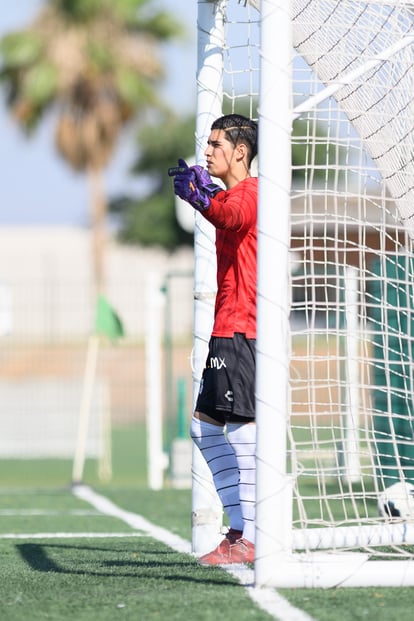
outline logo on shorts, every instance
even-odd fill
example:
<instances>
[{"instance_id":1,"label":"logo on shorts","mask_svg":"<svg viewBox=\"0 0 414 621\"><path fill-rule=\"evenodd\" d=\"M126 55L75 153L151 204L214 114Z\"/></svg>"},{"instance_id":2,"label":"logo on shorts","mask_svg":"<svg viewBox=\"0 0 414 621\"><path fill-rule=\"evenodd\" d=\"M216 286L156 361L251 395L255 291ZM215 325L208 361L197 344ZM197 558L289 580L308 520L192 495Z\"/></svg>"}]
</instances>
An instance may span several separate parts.
<instances>
[{"instance_id":1,"label":"logo on shorts","mask_svg":"<svg viewBox=\"0 0 414 621\"><path fill-rule=\"evenodd\" d=\"M233 402L234 400L233 395L233 391L229 390L225 393L224 397L230 402Z\"/></svg>"},{"instance_id":2,"label":"logo on shorts","mask_svg":"<svg viewBox=\"0 0 414 621\"><path fill-rule=\"evenodd\" d=\"M210 360L210 367L219 370L222 368L226 368L225 359L226 358L215 357L211 357Z\"/></svg>"}]
</instances>

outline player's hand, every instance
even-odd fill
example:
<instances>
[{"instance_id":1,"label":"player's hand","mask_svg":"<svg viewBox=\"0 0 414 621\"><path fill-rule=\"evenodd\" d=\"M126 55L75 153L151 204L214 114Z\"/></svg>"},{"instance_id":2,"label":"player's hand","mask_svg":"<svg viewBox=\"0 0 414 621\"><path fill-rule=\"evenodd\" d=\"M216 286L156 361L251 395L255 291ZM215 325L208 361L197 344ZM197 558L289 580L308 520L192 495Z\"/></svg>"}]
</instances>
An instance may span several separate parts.
<instances>
[{"instance_id":1,"label":"player's hand","mask_svg":"<svg viewBox=\"0 0 414 621\"><path fill-rule=\"evenodd\" d=\"M203 211L209 208L210 202L209 198L197 187L197 179L195 171L190 167L187 164L184 159L179 159L177 167L169 169L168 173L170 176L174 176L174 191L176 195L190 203L195 209Z\"/></svg>"},{"instance_id":2,"label":"player's hand","mask_svg":"<svg viewBox=\"0 0 414 621\"><path fill-rule=\"evenodd\" d=\"M198 188L203 191L206 195L210 197L214 197L217 193L223 190L223 188L213 182L209 174L205 169L198 165L190 167L194 172L196 176L196 183Z\"/></svg>"},{"instance_id":3,"label":"player's hand","mask_svg":"<svg viewBox=\"0 0 414 621\"><path fill-rule=\"evenodd\" d=\"M187 163L183 159L179 159L178 162L178 166L168 168L168 175L172 177L179 175L187 174L191 170Z\"/></svg>"},{"instance_id":4,"label":"player's hand","mask_svg":"<svg viewBox=\"0 0 414 621\"><path fill-rule=\"evenodd\" d=\"M215 195L221 188L213 183L208 173L200 166L195 166L189 167L184 159L178 159L178 166L168 170L168 174L174 177L174 191L176 195L190 203L194 208L200 211L206 210L210 205L210 197Z\"/></svg>"}]
</instances>

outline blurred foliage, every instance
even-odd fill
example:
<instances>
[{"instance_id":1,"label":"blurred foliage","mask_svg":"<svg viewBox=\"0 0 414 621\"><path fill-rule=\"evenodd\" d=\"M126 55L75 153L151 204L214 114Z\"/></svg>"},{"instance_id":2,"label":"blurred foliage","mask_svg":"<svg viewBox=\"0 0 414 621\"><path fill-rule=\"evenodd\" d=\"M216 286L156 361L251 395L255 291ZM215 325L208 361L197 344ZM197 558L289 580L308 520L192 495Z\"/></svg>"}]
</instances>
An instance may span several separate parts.
<instances>
[{"instance_id":1,"label":"blurred foliage","mask_svg":"<svg viewBox=\"0 0 414 621\"><path fill-rule=\"evenodd\" d=\"M28 27L5 35L0 41L0 79L5 90L7 103L15 119L28 132L34 129L51 107L58 107L56 139L58 150L74 169L84 171L90 166L99 169L106 165L112 155L120 131L127 122L153 107L163 107L163 102L158 99L156 86L163 77L163 65L159 54L161 42L185 36L182 27L169 13L157 10L157 3L151 0L46 0L38 15Z\"/></svg>"},{"instance_id":2,"label":"blurred foliage","mask_svg":"<svg viewBox=\"0 0 414 621\"><path fill-rule=\"evenodd\" d=\"M344 181L344 171L340 168L347 156L347 152L344 146L335 144L329 140L328 129L325 123L312 121L312 123L305 119L298 119L293 123L291 139L292 159L292 184L294 188L304 187L310 182L313 188L324 187L332 188Z\"/></svg>"},{"instance_id":3,"label":"blurred foliage","mask_svg":"<svg viewBox=\"0 0 414 621\"><path fill-rule=\"evenodd\" d=\"M178 224L175 214L175 199L172 180L167 173L168 168L175 165L179 157L193 157L195 148L195 117L178 118L169 114L162 119L142 129L138 136L139 154L131 172L137 175L143 175L149 179L152 187L150 194L144 198L118 197L110 202L108 210L117 215L120 224L119 237L124 243L147 245L159 245L167 249L172 249L181 245L193 244L193 235L184 231Z\"/></svg>"}]
</instances>

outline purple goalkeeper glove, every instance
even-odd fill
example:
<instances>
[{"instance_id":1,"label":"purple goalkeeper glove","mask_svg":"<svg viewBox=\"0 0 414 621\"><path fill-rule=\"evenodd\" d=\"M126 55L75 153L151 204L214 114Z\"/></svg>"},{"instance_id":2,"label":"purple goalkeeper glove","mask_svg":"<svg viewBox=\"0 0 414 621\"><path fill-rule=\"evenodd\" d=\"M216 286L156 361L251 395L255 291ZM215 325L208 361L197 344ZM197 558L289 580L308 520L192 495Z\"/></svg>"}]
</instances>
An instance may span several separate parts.
<instances>
[{"instance_id":1,"label":"purple goalkeeper glove","mask_svg":"<svg viewBox=\"0 0 414 621\"><path fill-rule=\"evenodd\" d=\"M174 176L174 191L176 195L190 203L194 208L200 211L204 211L210 207L210 198L216 195L223 188L213 183L207 171L200 166L195 166L189 167L183 159L178 159L178 167L171 168L167 171L170 176Z\"/></svg>"}]
</instances>

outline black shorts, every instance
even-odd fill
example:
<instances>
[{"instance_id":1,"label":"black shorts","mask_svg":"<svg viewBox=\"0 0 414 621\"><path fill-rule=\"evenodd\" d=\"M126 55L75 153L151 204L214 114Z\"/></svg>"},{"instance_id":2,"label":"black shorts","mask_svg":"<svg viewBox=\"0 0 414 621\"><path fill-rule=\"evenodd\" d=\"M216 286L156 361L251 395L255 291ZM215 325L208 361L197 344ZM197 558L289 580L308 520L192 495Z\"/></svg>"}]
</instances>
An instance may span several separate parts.
<instances>
[{"instance_id":1,"label":"black shorts","mask_svg":"<svg viewBox=\"0 0 414 621\"><path fill-rule=\"evenodd\" d=\"M195 410L201 412L222 423L229 422L245 422L255 420L255 349L256 343L255 339L246 339L244 334L236 333L232 338L216 337L211 337L209 344L209 351L203 372Z\"/></svg>"}]
</instances>

